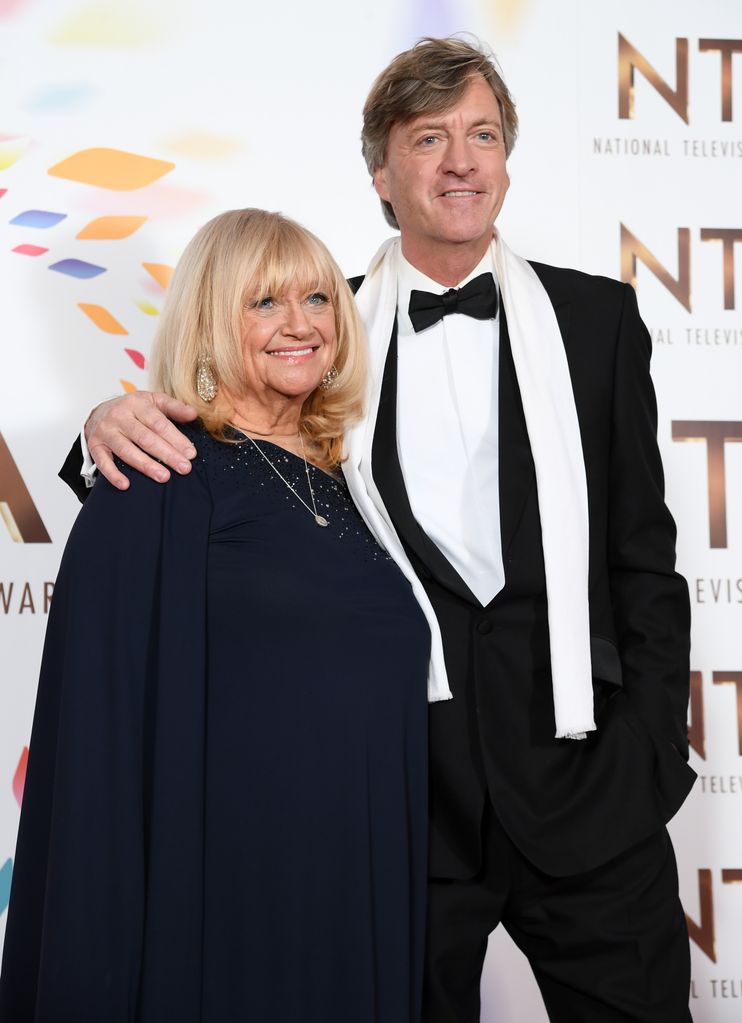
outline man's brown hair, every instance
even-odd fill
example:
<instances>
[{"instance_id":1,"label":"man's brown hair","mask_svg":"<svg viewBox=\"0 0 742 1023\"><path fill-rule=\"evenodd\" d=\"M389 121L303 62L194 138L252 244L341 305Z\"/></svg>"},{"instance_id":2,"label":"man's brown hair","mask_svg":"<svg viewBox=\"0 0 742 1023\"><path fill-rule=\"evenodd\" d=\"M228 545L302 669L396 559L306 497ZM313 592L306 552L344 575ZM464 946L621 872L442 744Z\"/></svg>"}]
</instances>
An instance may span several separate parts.
<instances>
[{"instance_id":1,"label":"man's brown hair","mask_svg":"<svg viewBox=\"0 0 742 1023\"><path fill-rule=\"evenodd\" d=\"M363 110L362 151L371 177L386 161L389 134L395 124L404 124L423 114L442 113L454 107L462 97L472 78L481 77L490 85L500 107L506 156L510 155L517 136L518 121L513 100L495 65L493 55L481 44L474 45L455 37L442 38L424 37L410 49L398 55L379 76L373 84ZM387 222L395 229L399 226L390 203L381 199L382 208Z\"/></svg>"}]
</instances>

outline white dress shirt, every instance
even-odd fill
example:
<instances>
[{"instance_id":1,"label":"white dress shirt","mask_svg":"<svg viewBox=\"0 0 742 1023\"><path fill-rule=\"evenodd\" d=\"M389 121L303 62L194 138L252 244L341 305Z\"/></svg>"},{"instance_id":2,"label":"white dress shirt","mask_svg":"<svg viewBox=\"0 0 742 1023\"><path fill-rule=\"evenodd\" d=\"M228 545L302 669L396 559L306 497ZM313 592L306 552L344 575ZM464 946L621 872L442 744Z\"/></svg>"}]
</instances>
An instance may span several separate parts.
<instances>
[{"instance_id":1,"label":"white dress shirt","mask_svg":"<svg viewBox=\"0 0 742 1023\"><path fill-rule=\"evenodd\" d=\"M408 313L410 293L414 288L441 295L449 289L425 276L401 256L398 283L398 365L397 432L400 463L413 514L425 533L433 540L484 607L505 585L500 530L498 425L499 319L480 320L458 313L448 315L430 327L415 334ZM495 272L490 251L460 286L485 272Z\"/></svg>"}]
</instances>

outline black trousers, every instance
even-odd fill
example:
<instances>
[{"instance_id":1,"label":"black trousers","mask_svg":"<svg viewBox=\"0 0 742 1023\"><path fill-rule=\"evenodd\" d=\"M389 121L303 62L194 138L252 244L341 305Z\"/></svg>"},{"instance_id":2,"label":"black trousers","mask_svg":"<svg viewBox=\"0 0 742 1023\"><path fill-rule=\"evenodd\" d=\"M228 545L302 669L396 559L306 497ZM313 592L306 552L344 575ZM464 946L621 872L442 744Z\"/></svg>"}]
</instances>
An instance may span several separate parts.
<instances>
[{"instance_id":1,"label":"black trousers","mask_svg":"<svg viewBox=\"0 0 742 1023\"><path fill-rule=\"evenodd\" d=\"M430 880L423 1023L478 1023L480 1016L480 979L489 935L501 922L530 962L552 1023L687 1023L692 1019L689 1011L690 955L685 917L679 901L676 863L669 836L664 829L590 872L565 878L552 878L540 872L524 858L506 835L493 812L488 809L484 825L485 860L481 873L470 880Z\"/></svg>"}]
</instances>

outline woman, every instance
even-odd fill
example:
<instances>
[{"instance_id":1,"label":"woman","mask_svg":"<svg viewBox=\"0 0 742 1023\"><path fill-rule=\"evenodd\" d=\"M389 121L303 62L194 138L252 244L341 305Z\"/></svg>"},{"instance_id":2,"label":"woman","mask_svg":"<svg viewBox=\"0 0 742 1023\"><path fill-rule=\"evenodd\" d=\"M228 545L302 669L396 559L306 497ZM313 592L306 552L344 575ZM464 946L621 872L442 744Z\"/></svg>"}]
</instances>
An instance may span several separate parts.
<instances>
[{"instance_id":1,"label":"woman","mask_svg":"<svg viewBox=\"0 0 742 1023\"><path fill-rule=\"evenodd\" d=\"M41 673L0 985L0 1018L13 1023L42 1020L240 1023L409 1023L418 1017L423 932L426 835L426 680L430 640L427 625L406 580L369 533L350 501L341 473L343 430L361 414L365 353L354 302L338 268L319 240L279 214L243 209L215 217L188 245L175 273L153 353L154 386L200 408L200 424L189 429L199 454L192 473L161 487L133 471L125 495L99 480L75 524L60 569Z\"/></svg>"}]
</instances>

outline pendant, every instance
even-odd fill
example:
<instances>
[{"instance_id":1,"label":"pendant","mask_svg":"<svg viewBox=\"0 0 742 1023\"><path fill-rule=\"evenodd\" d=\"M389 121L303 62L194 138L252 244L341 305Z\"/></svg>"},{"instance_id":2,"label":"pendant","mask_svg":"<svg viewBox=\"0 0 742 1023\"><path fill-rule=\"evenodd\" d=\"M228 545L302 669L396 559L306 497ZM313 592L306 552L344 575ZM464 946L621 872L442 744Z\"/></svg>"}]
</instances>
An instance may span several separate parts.
<instances>
[{"instance_id":1,"label":"pendant","mask_svg":"<svg viewBox=\"0 0 742 1023\"><path fill-rule=\"evenodd\" d=\"M329 524L327 519L321 515L317 514L315 516L315 521L319 526L323 527L327 527Z\"/></svg>"}]
</instances>

